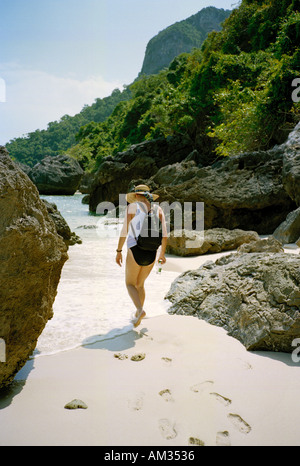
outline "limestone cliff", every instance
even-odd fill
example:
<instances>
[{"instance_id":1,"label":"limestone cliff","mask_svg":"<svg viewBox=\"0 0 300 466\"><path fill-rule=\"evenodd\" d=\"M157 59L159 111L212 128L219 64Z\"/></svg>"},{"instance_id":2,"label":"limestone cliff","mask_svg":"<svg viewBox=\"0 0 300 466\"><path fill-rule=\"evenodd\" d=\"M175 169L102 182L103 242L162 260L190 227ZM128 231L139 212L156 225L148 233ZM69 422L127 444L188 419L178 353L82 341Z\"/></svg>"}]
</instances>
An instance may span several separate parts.
<instances>
[{"instance_id":1,"label":"limestone cliff","mask_svg":"<svg viewBox=\"0 0 300 466\"><path fill-rule=\"evenodd\" d=\"M164 68L169 66L173 59L181 53L188 53L195 47L200 48L208 33L214 30L218 32L221 28L221 24L230 14L231 10L218 9L214 7L208 7L203 9L196 14L182 21L175 23L157 34L154 38L151 39L147 46L143 64L141 74L155 74Z\"/></svg>"}]
</instances>

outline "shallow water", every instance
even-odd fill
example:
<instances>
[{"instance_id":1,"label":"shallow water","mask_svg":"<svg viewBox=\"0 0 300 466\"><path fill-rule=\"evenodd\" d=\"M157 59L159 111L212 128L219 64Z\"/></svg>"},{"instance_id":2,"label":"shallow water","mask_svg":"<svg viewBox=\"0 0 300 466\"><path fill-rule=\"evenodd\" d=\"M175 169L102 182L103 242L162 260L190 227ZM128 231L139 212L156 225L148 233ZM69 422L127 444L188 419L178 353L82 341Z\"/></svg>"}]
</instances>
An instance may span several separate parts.
<instances>
[{"instance_id":1,"label":"shallow water","mask_svg":"<svg viewBox=\"0 0 300 466\"><path fill-rule=\"evenodd\" d=\"M88 206L81 203L83 195L77 194L73 196L40 196L50 202L54 202L72 230L82 239L82 244L69 247L69 259L64 266L54 306L54 317L47 324L38 341L34 356L52 354L103 339L110 338L119 334L128 332L132 329L131 318L134 307L127 293L125 285L125 267L120 268L115 262L115 251L117 247L120 225L113 220L108 226L106 218L89 214ZM178 276L178 272L164 270L162 275L157 275L154 268L146 283L146 297L145 308L148 317L166 314L169 304L164 297L174 279ZM126 244L123 256L124 262L126 257Z\"/></svg>"}]
</instances>

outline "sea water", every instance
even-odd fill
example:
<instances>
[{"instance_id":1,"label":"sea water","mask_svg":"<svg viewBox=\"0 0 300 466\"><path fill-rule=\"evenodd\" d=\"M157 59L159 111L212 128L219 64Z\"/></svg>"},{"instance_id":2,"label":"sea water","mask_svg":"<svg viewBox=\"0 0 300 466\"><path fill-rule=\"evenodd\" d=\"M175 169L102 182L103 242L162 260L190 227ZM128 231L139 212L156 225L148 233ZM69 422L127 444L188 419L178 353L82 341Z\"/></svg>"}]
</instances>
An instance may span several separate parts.
<instances>
[{"instance_id":1,"label":"sea water","mask_svg":"<svg viewBox=\"0 0 300 466\"><path fill-rule=\"evenodd\" d=\"M123 266L120 268L115 261L119 235L123 220L109 219L105 216L90 215L88 205L82 204L82 194L76 194L72 196L40 196L50 202L54 202L70 227L82 240L82 244L77 244L69 247L68 253L69 257L63 268L53 308L54 316L47 324L38 341L34 356L52 354L113 337L131 331L133 327L131 321L132 315L135 309L128 295L125 283L125 264L127 249L125 244L123 250ZM146 282L146 301L144 307L148 317L166 314L170 303L164 297L174 279L178 276L178 272L164 271L161 275L157 275L154 268ZM146 328L146 319L143 323Z\"/></svg>"}]
</instances>

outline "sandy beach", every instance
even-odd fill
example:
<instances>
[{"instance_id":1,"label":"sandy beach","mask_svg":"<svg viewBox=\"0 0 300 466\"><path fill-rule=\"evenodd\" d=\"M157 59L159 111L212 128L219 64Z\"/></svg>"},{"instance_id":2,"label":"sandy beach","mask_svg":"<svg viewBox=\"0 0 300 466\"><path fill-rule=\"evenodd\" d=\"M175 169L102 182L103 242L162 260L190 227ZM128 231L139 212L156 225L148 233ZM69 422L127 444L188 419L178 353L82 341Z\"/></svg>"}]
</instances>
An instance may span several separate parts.
<instances>
[{"instance_id":1,"label":"sandy beach","mask_svg":"<svg viewBox=\"0 0 300 466\"><path fill-rule=\"evenodd\" d=\"M228 336L225 330L208 324L193 317L164 315L144 319L137 329L131 329L124 335L54 355L39 357L30 360L18 374L12 387L0 400L0 446L30 445L107 446L213 446L300 445L300 436L298 430L300 411L298 396L300 388L300 363L293 362L290 354L260 352L250 353L236 340ZM169 258L169 267L177 268L178 272L198 267L203 262L209 260L211 256L192 258ZM68 410L63 407L75 398L81 400L87 405L87 409ZM286 252L299 253L294 248Z\"/></svg>"}]
</instances>

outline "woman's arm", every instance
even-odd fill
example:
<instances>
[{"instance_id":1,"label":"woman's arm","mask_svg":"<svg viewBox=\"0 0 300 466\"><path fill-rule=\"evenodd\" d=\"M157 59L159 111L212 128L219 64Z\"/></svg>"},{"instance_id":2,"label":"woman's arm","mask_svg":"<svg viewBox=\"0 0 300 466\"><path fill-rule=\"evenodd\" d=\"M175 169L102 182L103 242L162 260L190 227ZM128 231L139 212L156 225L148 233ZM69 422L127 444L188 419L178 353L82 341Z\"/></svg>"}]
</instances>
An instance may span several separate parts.
<instances>
[{"instance_id":1,"label":"woman's arm","mask_svg":"<svg viewBox=\"0 0 300 466\"><path fill-rule=\"evenodd\" d=\"M162 241L161 248L159 256L158 261L160 261L164 264L166 262L165 253L167 245L168 236L166 222L164 213L162 209L160 207L159 217L162 224L162 232L163 236Z\"/></svg>"},{"instance_id":2,"label":"woman's arm","mask_svg":"<svg viewBox=\"0 0 300 466\"><path fill-rule=\"evenodd\" d=\"M120 235L118 243L116 259L116 262L121 268L123 259L122 258L122 251L128 232L130 223L135 214L136 213L132 211L136 210L136 206L135 206L135 210L133 205L134 204L130 204L127 208L124 221Z\"/></svg>"}]
</instances>

